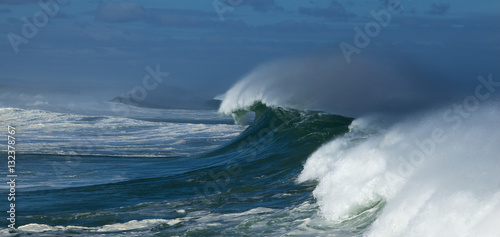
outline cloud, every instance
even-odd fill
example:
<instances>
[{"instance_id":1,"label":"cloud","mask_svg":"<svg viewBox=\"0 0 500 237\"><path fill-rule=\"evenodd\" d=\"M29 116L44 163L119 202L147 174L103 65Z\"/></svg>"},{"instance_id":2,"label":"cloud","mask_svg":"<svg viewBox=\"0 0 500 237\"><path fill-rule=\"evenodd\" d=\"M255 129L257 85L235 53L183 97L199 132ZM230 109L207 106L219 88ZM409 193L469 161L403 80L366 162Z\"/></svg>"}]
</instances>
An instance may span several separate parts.
<instances>
[{"instance_id":1,"label":"cloud","mask_svg":"<svg viewBox=\"0 0 500 237\"><path fill-rule=\"evenodd\" d=\"M101 21L110 22L124 22L142 20L147 18L149 14L146 10L140 3L128 1L116 2L109 2L109 1L100 5L96 13L96 19Z\"/></svg>"},{"instance_id":2,"label":"cloud","mask_svg":"<svg viewBox=\"0 0 500 237\"><path fill-rule=\"evenodd\" d=\"M207 21L195 16L190 15L174 14L169 14L167 15L162 15L156 16L156 22L163 26L176 27L201 27L209 25L214 22Z\"/></svg>"},{"instance_id":3,"label":"cloud","mask_svg":"<svg viewBox=\"0 0 500 237\"><path fill-rule=\"evenodd\" d=\"M392 20L391 24L398 25L403 28L414 29L446 29L455 31L465 31L471 29L477 29L492 30L492 32L497 32L500 27L496 22L500 22L500 15L496 16L485 16L474 14L470 14L463 16L455 16L452 18L444 18L436 19L436 18L423 15L419 16L413 15L402 15L397 17Z\"/></svg>"},{"instance_id":4,"label":"cloud","mask_svg":"<svg viewBox=\"0 0 500 237\"><path fill-rule=\"evenodd\" d=\"M0 4L7 4L14 5L21 4L32 3L36 3L39 1L37 0L0 0Z\"/></svg>"},{"instance_id":5,"label":"cloud","mask_svg":"<svg viewBox=\"0 0 500 237\"><path fill-rule=\"evenodd\" d=\"M221 22L216 19L216 15L211 12L201 11L197 10L179 9L144 8L140 3L130 1L114 2L109 2L109 1L100 5L98 9L95 13L95 19L104 22L120 22L143 21L151 25L170 27L199 27L222 26L229 26L234 25L234 21L228 22Z\"/></svg>"},{"instance_id":6,"label":"cloud","mask_svg":"<svg viewBox=\"0 0 500 237\"><path fill-rule=\"evenodd\" d=\"M215 20L216 15L211 12L200 11L196 10L176 9L147 9L150 14L150 17L147 22L156 25L164 26L169 27L205 27L215 25L221 25L221 22Z\"/></svg>"},{"instance_id":7,"label":"cloud","mask_svg":"<svg viewBox=\"0 0 500 237\"><path fill-rule=\"evenodd\" d=\"M448 3L433 3L431 7L431 11L430 9L427 13L431 15L442 15L446 14L449 10L450 8L450 4Z\"/></svg>"},{"instance_id":8,"label":"cloud","mask_svg":"<svg viewBox=\"0 0 500 237\"><path fill-rule=\"evenodd\" d=\"M228 20L221 22L217 20L213 20L199 17L191 15L173 14L169 14L167 15L161 15L155 16L152 20L154 24L160 25L166 27L181 27L204 28L232 28L247 29L248 25L244 21L240 20Z\"/></svg>"},{"instance_id":9,"label":"cloud","mask_svg":"<svg viewBox=\"0 0 500 237\"><path fill-rule=\"evenodd\" d=\"M239 0L241 5L246 5L252 7L255 11L266 12L273 10L280 11L284 9L278 5L275 1L276 0ZM231 2L235 2L237 3L239 1L232 0L227 0L226 2L229 6L238 5L240 4L235 4L236 3L231 4Z\"/></svg>"},{"instance_id":10,"label":"cloud","mask_svg":"<svg viewBox=\"0 0 500 237\"><path fill-rule=\"evenodd\" d=\"M7 23L16 24L23 24L24 22L18 19L12 17L8 17L6 20Z\"/></svg>"},{"instance_id":11,"label":"cloud","mask_svg":"<svg viewBox=\"0 0 500 237\"><path fill-rule=\"evenodd\" d=\"M246 0L243 3L244 5L248 5L252 7L253 7L253 9L257 11L266 12L272 10L279 10L279 11L283 10L283 8L276 4L274 0Z\"/></svg>"},{"instance_id":12,"label":"cloud","mask_svg":"<svg viewBox=\"0 0 500 237\"><path fill-rule=\"evenodd\" d=\"M332 0L330 6L329 6L325 8L307 8L303 7L299 8L299 13L312 16L326 18L350 17L354 17L357 16L353 13L351 13L347 12L343 5L337 1L336 0Z\"/></svg>"},{"instance_id":13,"label":"cloud","mask_svg":"<svg viewBox=\"0 0 500 237\"><path fill-rule=\"evenodd\" d=\"M261 29L270 31L281 32L324 32L329 29L325 25L320 23L298 22L295 20L285 20L275 23L276 24L266 25L259 28Z\"/></svg>"},{"instance_id":14,"label":"cloud","mask_svg":"<svg viewBox=\"0 0 500 237\"><path fill-rule=\"evenodd\" d=\"M59 13L52 18L61 19L68 19L73 17L71 16L61 12L57 12Z\"/></svg>"}]
</instances>

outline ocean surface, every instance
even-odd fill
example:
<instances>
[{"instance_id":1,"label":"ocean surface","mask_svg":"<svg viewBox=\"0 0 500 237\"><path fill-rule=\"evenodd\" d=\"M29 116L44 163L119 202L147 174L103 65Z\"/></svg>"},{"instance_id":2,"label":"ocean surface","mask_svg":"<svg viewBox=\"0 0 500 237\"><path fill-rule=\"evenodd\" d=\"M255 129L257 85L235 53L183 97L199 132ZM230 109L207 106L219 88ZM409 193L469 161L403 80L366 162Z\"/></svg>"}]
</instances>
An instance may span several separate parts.
<instances>
[{"instance_id":1,"label":"ocean surface","mask_svg":"<svg viewBox=\"0 0 500 237\"><path fill-rule=\"evenodd\" d=\"M89 113L60 109L56 110L6 107L0 109L0 118L4 140L0 155L7 161L7 125L16 128L16 231L9 229L5 211L0 236L500 236L500 145L499 106L497 101L481 101L473 106L465 105L466 113L458 113L452 105L405 115L376 115L353 118L319 110L300 109L256 100L233 100L228 93L219 111L203 110L174 110L131 107L126 117L99 110ZM0 205L7 211L9 187L5 182L0 187L4 196ZM7 181L8 170L5 162L0 174ZM106 102L111 107L120 106L112 102Z\"/></svg>"}]
</instances>

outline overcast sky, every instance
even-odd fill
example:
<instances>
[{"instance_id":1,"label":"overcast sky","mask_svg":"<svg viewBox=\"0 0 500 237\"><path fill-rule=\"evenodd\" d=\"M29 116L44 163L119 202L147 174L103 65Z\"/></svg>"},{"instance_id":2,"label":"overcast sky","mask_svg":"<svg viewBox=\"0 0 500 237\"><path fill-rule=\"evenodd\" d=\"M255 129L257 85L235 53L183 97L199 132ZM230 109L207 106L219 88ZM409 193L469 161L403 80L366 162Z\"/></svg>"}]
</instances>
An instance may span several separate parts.
<instances>
[{"instance_id":1,"label":"overcast sky","mask_svg":"<svg viewBox=\"0 0 500 237\"><path fill-rule=\"evenodd\" d=\"M376 22L370 12L388 11L387 4L395 3L391 0L224 0L151 0L145 1L65 0L0 0L0 86L59 88L90 88L124 90L141 84L148 65L154 68L159 64L160 70L171 73L162 85L186 89L208 98L224 92L233 84L257 66L265 62L290 57L302 57L318 54L333 54L342 55L341 41L356 47L354 26L364 30L367 23ZM447 76L474 80L478 75L491 73L497 70L500 59L500 0L471 1L467 0L442 1L420 0L400 0L400 12L391 14L390 24L381 27L368 46L351 55L352 62L371 51L382 53L386 50L398 51L415 62ZM47 2L51 4L43 6L38 2Z\"/></svg>"}]
</instances>

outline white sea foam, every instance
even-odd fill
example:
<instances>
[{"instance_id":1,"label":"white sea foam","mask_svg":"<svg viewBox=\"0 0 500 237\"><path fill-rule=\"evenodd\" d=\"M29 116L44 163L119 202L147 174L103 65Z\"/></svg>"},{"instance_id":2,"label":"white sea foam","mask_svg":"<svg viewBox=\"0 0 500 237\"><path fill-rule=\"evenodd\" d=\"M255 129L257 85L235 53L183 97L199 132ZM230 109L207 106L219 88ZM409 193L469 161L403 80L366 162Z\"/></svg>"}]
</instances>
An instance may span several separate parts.
<instances>
[{"instance_id":1,"label":"white sea foam","mask_svg":"<svg viewBox=\"0 0 500 237\"><path fill-rule=\"evenodd\" d=\"M353 126L351 132L344 137L326 144L315 152L307 161L298 181L318 180L319 183L313 193L320 206L322 215L335 223L348 222L361 212L375 208L383 208L365 236L500 236L500 227L498 223L500 216L500 162L498 156L500 152L500 128L497 121L500 116L497 104L491 104L474 111L469 118L462 118L461 123L456 122L448 123L442 119L446 110L436 111L399 122L368 137L359 136L367 127L371 127L370 123L359 122L364 126Z\"/></svg>"},{"instance_id":2,"label":"white sea foam","mask_svg":"<svg viewBox=\"0 0 500 237\"><path fill-rule=\"evenodd\" d=\"M119 223L115 224L105 225L104 226L95 228L96 233L97 232L113 232L122 231L137 230L151 228L157 226L161 224L165 224L174 225L180 222L180 221L173 219L175 220L155 219L145 219L147 220L142 220L140 221L134 220L124 223Z\"/></svg>"},{"instance_id":3,"label":"white sea foam","mask_svg":"<svg viewBox=\"0 0 500 237\"><path fill-rule=\"evenodd\" d=\"M34 223L21 226L18 227L18 230L23 232L32 234L35 233L56 232L73 231L83 231L89 233L116 232L120 232L138 230L145 230L150 229L162 224L166 224L171 226L177 224L182 221L175 219L169 220L163 219L147 219L143 220L133 220L123 223L119 223L106 225L98 227L71 226L52 226L44 224L38 224Z\"/></svg>"},{"instance_id":4,"label":"white sea foam","mask_svg":"<svg viewBox=\"0 0 500 237\"><path fill-rule=\"evenodd\" d=\"M10 108L1 108L0 121L15 126L19 133L15 135L19 142L16 147L24 153L43 154L76 155L95 155L146 156L150 157L161 156L177 156L190 155L209 150L233 138L242 131L242 127L226 124L215 124L192 123L153 122L142 120L147 109L141 109L141 113L135 114L142 119L135 119L110 116L90 116L75 114L50 112L39 110L29 110ZM176 119L184 116L188 118L193 117L204 118L208 121L216 121L221 116L215 112L198 111L190 112L178 110L151 110L150 117L165 115L162 119Z\"/></svg>"}]
</instances>

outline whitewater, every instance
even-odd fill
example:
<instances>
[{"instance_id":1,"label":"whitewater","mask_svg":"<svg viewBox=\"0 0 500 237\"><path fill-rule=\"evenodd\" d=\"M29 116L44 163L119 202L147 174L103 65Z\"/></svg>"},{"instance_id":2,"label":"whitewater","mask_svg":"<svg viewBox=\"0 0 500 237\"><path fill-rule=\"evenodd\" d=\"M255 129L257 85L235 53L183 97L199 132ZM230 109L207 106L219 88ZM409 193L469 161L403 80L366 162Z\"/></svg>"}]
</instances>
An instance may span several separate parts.
<instances>
[{"instance_id":1,"label":"whitewater","mask_svg":"<svg viewBox=\"0 0 500 237\"><path fill-rule=\"evenodd\" d=\"M381 69L373 61L362 62L363 74L351 73L355 68L329 68L314 59L296 59L268 64L256 69L227 92L219 112L226 113L248 107L257 100L273 106L282 106L299 109L309 108L345 114L362 115L351 123L348 133L323 145L308 158L297 180L300 183L311 181L319 182L312 193L320 208L319 213L333 224L343 227L364 228L369 224L362 236L499 236L498 219L500 211L500 166L498 142L500 138L498 119L500 115L498 95L494 95L500 84L492 79L492 75L477 77L477 84L469 94L455 97L456 103L450 104L453 100L435 95L442 92L440 87L434 92L425 91L420 87L407 87L415 80L407 77L395 84L394 78L401 78ZM318 90L317 76L336 69L336 75L341 75L340 79L333 78L328 84L319 83L323 88ZM365 94L367 74L377 74L377 86L367 86L376 93ZM415 107L419 99L414 94L428 95L426 103L433 101L433 106ZM416 111L401 115L388 111L399 107L399 111L410 106ZM296 93L297 83L303 83L304 76L311 79ZM333 91L330 95L316 92L325 90L325 86ZM350 90L339 94L346 84ZM345 79L342 74L355 75ZM300 68L312 62L312 67ZM283 68L293 68L283 73ZM377 113L372 113L372 108L376 108ZM379 87L386 84L392 87ZM361 97L364 104L358 102ZM319 103L318 96L323 98ZM274 80L266 80L271 76Z\"/></svg>"},{"instance_id":2,"label":"whitewater","mask_svg":"<svg viewBox=\"0 0 500 237\"><path fill-rule=\"evenodd\" d=\"M493 74L478 75L468 88L415 75L409 68L397 63L390 67L369 59L356 65L337 67L334 58L323 59L307 58L274 61L260 66L245 76L223 95L219 110L179 110L130 107L129 117L118 116L105 109L120 106L115 102L99 102L80 111L59 106L57 110L36 95L32 105L49 105L45 108L20 105L14 108L1 104L1 123L16 126L18 139L18 229L0 228L2 236L342 236L500 236L498 221L500 217L500 148L498 80ZM0 187L4 191L8 191L5 185Z\"/></svg>"},{"instance_id":3,"label":"whitewater","mask_svg":"<svg viewBox=\"0 0 500 237\"><path fill-rule=\"evenodd\" d=\"M321 208L321 214L336 223L350 222L369 209L379 213L365 235L370 236L498 236L500 232L497 222L500 209L500 180L498 173L500 167L498 143L500 138L496 126L500 114L495 110L496 104L491 104L477 109L474 115L455 127L443 120L443 111L435 111L385 127L374 124L363 119L355 120L350 128L350 132L344 137L325 144L308 159L298 181L317 180L319 183L313 193ZM366 137L359 136L374 127L378 127L376 132Z\"/></svg>"}]
</instances>

